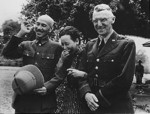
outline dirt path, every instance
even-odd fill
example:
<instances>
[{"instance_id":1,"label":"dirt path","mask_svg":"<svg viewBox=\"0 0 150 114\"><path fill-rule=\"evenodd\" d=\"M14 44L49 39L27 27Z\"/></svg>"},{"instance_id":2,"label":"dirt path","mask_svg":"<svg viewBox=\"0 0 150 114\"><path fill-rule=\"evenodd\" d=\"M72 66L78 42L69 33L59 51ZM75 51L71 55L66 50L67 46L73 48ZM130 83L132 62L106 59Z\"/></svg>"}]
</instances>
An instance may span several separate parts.
<instances>
[{"instance_id":1,"label":"dirt path","mask_svg":"<svg viewBox=\"0 0 150 114\"><path fill-rule=\"evenodd\" d=\"M0 113L9 114L15 113L14 112L14 110L11 106L11 100L13 99L11 99L13 92L12 87L11 89L12 78L13 80L13 75L15 72L17 68L13 67L14 68L4 67L0 67Z\"/></svg>"}]
</instances>

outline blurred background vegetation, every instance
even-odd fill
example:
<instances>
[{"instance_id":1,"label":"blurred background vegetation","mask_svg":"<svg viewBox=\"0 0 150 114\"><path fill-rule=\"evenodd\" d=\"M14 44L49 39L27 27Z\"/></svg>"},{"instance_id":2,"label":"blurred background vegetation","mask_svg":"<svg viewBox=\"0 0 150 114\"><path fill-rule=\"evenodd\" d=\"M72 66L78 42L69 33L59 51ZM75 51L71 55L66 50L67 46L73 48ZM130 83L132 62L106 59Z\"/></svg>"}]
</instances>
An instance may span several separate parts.
<instances>
[{"instance_id":1,"label":"blurred background vegetation","mask_svg":"<svg viewBox=\"0 0 150 114\"><path fill-rule=\"evenodd\" d=\"M116 21L114 25L114 29L119 33L121 34L134 35L143 37L150 38L150 19L149 4L149 0L28 0L27 4L23 6L20 19L25 19L33 23L36 21L37 17L41 15L46 14L50 15L56 22L54 30L54 33L57 33L57 29L58 30L62 27L68 25L72 25L79 29L83 34L84 38L84 40L88 40L97 36L97 34L94 29L91 20L91 13L94 6L98 4L103 3L110 5L116 17ZM4 39L4 43L8 41L9 37L19 31L20 26L18 22L14 22L13 20L7 20L7 21L3 23L2 28Z\"/></svg>"}]
</instances>

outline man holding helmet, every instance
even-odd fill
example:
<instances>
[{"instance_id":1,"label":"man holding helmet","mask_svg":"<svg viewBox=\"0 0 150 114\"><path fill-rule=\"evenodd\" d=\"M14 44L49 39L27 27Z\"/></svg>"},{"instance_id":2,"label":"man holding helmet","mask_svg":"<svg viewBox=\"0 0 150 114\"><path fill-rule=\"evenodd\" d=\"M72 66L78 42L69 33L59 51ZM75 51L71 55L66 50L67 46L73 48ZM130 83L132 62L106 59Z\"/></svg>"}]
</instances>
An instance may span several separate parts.
<instances>
[{"instance_id":1,"label":"man holding helmet","mask_svg":"<svg viewBox=\"0 0 150 114\"><path fill-rule=\"evenodd\" d=\"M13 107L14 107L15 111L15 113L54 113L56 106L56 100L55 89L58 85L60 83L57 83L57 78L54 77L55 68L61 54L62 48L59 43L53 42L55 41L50 40L49 36L49 32L51 32L53 27L54 21L50 16L46 15L41 15L37 20L35 24L34 29L36 36L35 40L31 41L23 41L23 37L30 32L33 27L28 24L24 23L21 26L21 30L14 36L12 36L11 40L7 43L3 50L2 54L7 58L14 59L23 57L23 65L33 64L33 65L37 66L42 73L45 81L43 87L36 89L32 92L27 94L19 95L16 96Z\"/></svg>"}]
</instances>

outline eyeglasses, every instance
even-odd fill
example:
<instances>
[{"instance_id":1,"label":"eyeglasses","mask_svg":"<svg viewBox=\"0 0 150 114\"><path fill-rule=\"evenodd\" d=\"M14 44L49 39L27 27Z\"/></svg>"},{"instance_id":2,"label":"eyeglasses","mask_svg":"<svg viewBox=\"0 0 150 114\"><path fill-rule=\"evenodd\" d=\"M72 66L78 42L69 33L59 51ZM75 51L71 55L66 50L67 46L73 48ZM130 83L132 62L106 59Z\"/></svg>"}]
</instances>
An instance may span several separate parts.
<instances>
[{"instance_id":1,"label":"eyeglasses","mask_svg":"<svg viewBox=\"0 0 150 114\"><path fill-rule=\"evenodd\" d=\"M92 20L93 23L97 23L99 21L102 23L107 22L105 21L109 21L107 20L111 18L99 18Z\"/></svg>"}]
</instances>

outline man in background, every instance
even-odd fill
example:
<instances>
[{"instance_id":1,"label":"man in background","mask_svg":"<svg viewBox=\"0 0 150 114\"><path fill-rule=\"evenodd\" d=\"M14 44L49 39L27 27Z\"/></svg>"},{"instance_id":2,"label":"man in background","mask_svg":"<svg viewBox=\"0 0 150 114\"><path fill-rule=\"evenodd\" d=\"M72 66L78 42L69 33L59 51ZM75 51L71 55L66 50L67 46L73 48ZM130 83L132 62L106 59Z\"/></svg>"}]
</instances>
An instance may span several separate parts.
<instances>
[{"instance_id":1,"label":"man in background","mask_svg":"<svg viewBox=\"0 0 150 114\"><path fill-rule=\"evenodd\" d=\"M142 85L143 87L142 82L142 80L144 72L144 66L142 64L142 60L139 60L138 63L135 68L135 73L136 81L137 87L136 85L137 93L138 94L143 94L144 92Z\"/></svg>"},{"instance_id":2,"label":"man in background","mask_svg":"<svg viewBox=\"0 0 150 114\"><path fill-rule=\"evenodd\" d=\"M135 70L136 82L138 84L142 84L142 80L144 72L144 65L143 67L142 62L143 61L139 60L137 65L136 66Z\"/></svg>"}]
</instances>

